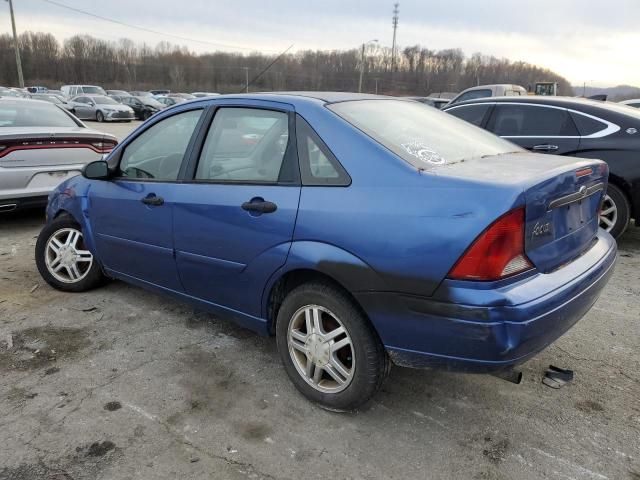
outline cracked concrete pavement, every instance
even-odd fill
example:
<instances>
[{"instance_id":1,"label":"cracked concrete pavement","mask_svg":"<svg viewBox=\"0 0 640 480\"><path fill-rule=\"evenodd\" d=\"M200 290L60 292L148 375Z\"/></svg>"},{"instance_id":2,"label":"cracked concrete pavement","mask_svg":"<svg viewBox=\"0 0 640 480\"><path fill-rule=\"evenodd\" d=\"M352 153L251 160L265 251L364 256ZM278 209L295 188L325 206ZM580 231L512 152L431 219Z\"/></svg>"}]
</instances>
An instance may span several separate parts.
<instances>
[{"instance_id":1,"label":"cracked concrete pavement","mask_svg":"<svg viewBox=\"0 0 640 480\"><path fill-rule=\"evenodd\" d=\"M313 406L297 393L280 365L273 338L261 338L228 322L180 303L117 281L83 295L53 291L38 275L33 258L34 241L43 223L42 212L36 211L0 218L0 479L109 480L142 479L352 478L593 479L640 479L640 229L630 230L621 241L617 270L604 293L588 315L555 344L522 366L524 381L519 387L489 376L394 368L382 390L366 408L355 414L333 414ZM575 381L558 391L541 385L542 372L551 364L575 370Z\"/></svg>"}]
</instances>

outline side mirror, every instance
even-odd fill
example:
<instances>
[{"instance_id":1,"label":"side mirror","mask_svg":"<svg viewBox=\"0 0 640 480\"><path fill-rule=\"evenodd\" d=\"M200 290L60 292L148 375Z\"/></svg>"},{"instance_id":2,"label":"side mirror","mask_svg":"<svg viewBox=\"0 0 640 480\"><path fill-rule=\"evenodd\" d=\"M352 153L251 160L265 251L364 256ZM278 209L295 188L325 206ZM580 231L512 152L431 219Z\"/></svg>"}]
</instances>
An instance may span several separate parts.
<instances>
[{"instance_id":1,"label":"side mirror","mask_svg":"<svg viewBox=\"0 0 640 480\"><path fill-rule=\"evenodd\" d=\"M87 103L89 104L89 105L93 107L94 105L95 107L95 103L91 101Z\"/></svg>"},{"instance_id":2,"label":"side mirror","mask_svg":"<svg viewBox=\"0 0 640 480\"><path fill-rule=\"evenodd\" d=\"M103 160L99 160L88 163L83 169L82 174L85 178L95 180L105 180L109 178L109 171L107 162Z\"/></svg>"}]
</instances>

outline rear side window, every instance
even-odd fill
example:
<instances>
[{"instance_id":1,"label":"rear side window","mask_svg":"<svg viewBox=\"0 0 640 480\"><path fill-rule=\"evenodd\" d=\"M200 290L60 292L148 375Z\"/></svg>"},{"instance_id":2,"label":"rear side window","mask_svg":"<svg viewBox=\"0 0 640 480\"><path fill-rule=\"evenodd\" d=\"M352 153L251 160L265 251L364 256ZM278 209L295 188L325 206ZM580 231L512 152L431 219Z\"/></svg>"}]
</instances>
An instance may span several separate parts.
<instances>
[{"instance_id":1,"label":"rear side window","mask_svg":"<svg viewBox=\"0 0 640 480\"><path fill-rule=\"evenodd\" d=\"M170 181L176 181L186 150L203 110L199 109L174 115L160 121L149 128L132 141L123 152L119 168L121 177Z\"/></svg>"},{"instance_id":2,"label":"rear side window","mask_svg":"<svg viewBox=\"0 0 640 480\"><path fill-rule=\"evenodd\" d=\"M316 186L348 186L351 182L350 178L347 173L339 162L320 138L307 122L299 116L297 116L296 129L298 152L303 185Z\"/></svg>"},{"instance_id":3,"label":"rear side window","mask_svg":"<svg viewBox=\"0 0 640 480\"><path fill-rule=\"evenodd\" d=\"M461 95L456 99L455 98L455 103L462 102L479 98L485 98L493 96L491 90L487 89L482 89L480 90L475 90L467 92Z\"/></svg>"},{"instance_id":4,"label":"rear side window","mask_svg":"<svg viewBox=\"0 0 640 480\"><path fill-rule=\"evenodd\" d=\"M594 134L607 128L607 124L594 118L589 117L580 113L570 112L570 114L581 136L586 136Z\"/></svg>"},{"instance_id":5,"label":"rear side window","mask_svg":"<svg viewBox=\"0 0 640 480\"><path fill-rule=\"evenodd\" d=\"M478 104L476 105L467 105L454 108L446 111L448 113L477 126L481 126L487 113L492 106L488 104Z\"/></svg>"},{"instance_id":6,"label":"rear side window","mask_svg":"<svg viewBox=\"0 0 640 480\"><path fill-rule=\"evenodd\" d=\"M563 109L532 105L515 105L504 104L496 105L488 129L500 136L529 136L536 137L559 136L577 136L578 132L567 110Z\"/></svg>"},{"instance_id":7,"label":"rear side window","mask_svg":"<svg viewBox=\"0 0 640 480\"><path fill-rule=\"evenodd\" d=\"M196 172L196 180L248 182L264 182L273 183L278 181L289 141L288 113L278 111L246 108L231 108L225 107L217 111L206 138Z\"/></svg>"}]
</instances>

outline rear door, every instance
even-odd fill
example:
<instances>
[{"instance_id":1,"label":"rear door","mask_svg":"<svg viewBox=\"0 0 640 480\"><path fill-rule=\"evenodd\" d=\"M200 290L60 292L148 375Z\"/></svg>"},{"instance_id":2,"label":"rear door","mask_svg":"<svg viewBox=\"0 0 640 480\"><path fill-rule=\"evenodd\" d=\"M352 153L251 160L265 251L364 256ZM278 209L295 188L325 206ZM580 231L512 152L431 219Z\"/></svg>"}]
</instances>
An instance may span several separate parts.
<instances>
[{"instance_id":1,"label":"rear door","mask_svg":"<svg viewBox=\"0 0 640 480\"><path fill-rule=\"evenodd\" d=\"M577 129L567 109L559 107L546 105L509 102L496 104L486 128L496 134L517 144L526 149L539 153L566 155L574 152L578 149L580 137Z\"/></svg>"},{"instance_id":2,"label":"rear door","mask_svg":"<svg viewBox=\"0 0 640 480\"><path fill-rule=\"evenodd\" d=\"M190 163L192 181L179 186L180 194L174 212L176 259L182 282L188 294L227 308L257 316L261 314L261 297L266 281L286 260L293 234L300 193L299 173L291 107L277 102L246 103L221 104L215 111L212 123L201 140L201 147Z\"/></svg>"},{"instance_id":3,"label":"rear door","mask_svg":"<svg viewBox=\"0 0 640 480\"><path fill-rule=\"evenodd\" d=\"M174 259L173 232L174 205L178 199L179 174L180 169L194 138L204 111L201 107L178 112L151 125L125 146L119 162L117 177L108 181L94 181L89 192L91 219L98 256L106 268L117 273L176 291L182 291Z\"/></svg>"}]
</instances>

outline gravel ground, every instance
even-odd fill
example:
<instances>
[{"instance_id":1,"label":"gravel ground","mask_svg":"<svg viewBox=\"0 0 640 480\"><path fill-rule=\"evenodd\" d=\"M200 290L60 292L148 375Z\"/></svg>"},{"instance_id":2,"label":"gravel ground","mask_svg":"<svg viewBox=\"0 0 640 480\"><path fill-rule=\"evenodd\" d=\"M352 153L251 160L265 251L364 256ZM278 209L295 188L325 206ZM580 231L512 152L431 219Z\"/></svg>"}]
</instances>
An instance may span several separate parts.
<instances>
[{"instance_id":1,"label":"gravel ground","mask_svg":"<svg viewBox=\"0 0 640 480\"><path fill-rule=\"evenodd\" d=\"M43 223L42 212L34 211L0 218L0 479L108 480L143 479L349 478L590 479L640 479L640 229L632 229L621 241L617 270L599 301L587 316L555 344L523 366L524 380L519 387L489 376L394 368L382 390L366 408L355 414L333 414L314 407L298 394L281 368L273 339L261 338L224 320L117 281L84 295L56 292L40 279L33 260L34 241ZM575 381L558 391L540 384L548 364L575 369Z\"/></svg>"}]
</instances>

